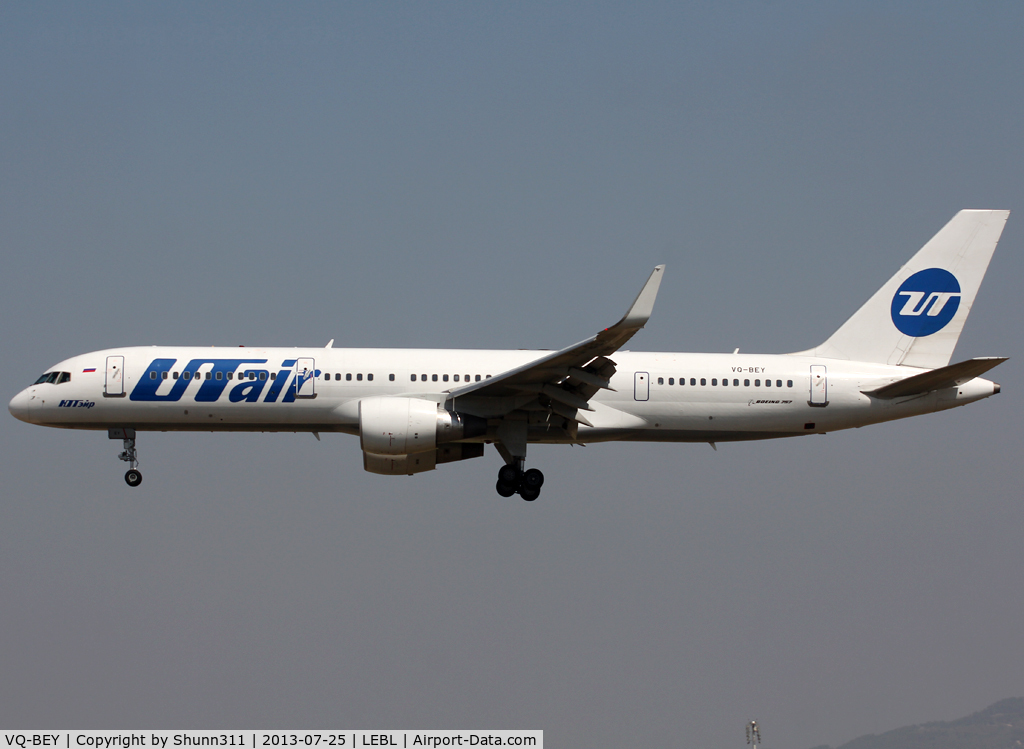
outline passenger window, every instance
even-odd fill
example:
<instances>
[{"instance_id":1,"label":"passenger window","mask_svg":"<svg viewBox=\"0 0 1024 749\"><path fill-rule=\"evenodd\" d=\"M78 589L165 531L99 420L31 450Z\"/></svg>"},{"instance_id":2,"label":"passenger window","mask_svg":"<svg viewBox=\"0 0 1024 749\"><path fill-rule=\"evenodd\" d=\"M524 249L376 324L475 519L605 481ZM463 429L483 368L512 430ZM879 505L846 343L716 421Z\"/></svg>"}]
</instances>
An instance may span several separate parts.
<instances>
[{"instance_id":1,"label":"passenger window","mask_svg":"<svg viewBox=\"0 0 1024 749\"><path fill-rule=\"evenodd\" d=\"M426 374L421 374L420 378L421 382L426 382L427 380L428 379Z\"/></svg>"},{"instance_id":2,"label":"passenger window","mask_svg":"<svg viewBox=\"0 0 1024 749\"><path fill-rule=\"evenodd\" d=\"M781 388L782 386L782 380L777 380L776 382L776 386Z\"/></svg>"},{"instance_id":3,"label":"passenger window","mask_svg":"<svg viewBox=\"0 0 1024 749\"><path fill-rule=\"evenodd\" d=\"M417 379L416 375L415 374L411 374L411 381L415 382Z\"/></svg>"},{"instance_id":4,"label":"passenger window","mask_svg":"<svg viewBox=\"0 0 1024 749\"><path fill-rule=\"evenodd\" d=\"M431 377L431 379L433 382L437 382L438 380L438 376L437 374L433 374Z\"/></svg>"},{"instance_id":5,"label":"passenger window","mask_svg":"<svg viewBox=\"0 0 1024 749\"><path fill-rule=\"evenodd\" d=\"M755 387L760 387L761 382L760 381L759 379L755 379L754 382Z\"/></svg>"},{"instance_id":6,"label":"passenger window","mask_svg":"<svg viewBox=\"0 0 1024 749\"><path fill-rule=\"evenodd\" d=\"M793 385L793 380L787 380L787 387L791 388L795 385Z\"/></svg>"},{"instance_id":7,"label":"passenger window","mask_svg":"<svg viewBox=\"0 0 1024 749\"><path fill-rule=\"evenodd\" d=\"M340 381L341 379L341 373L335 373L334 376L334 380L336 381Z\"/></svg>"},{"instance_id":8,"label":"passenger window","mask_svg":"<svg viewBox=\"0 0 1024 749\"><path fill-rule=\"evenodd\" d=\"M445 374L441 377L444 382L448 382L449 380L449 375Z\"/></svg>"},{"instance_id":9,"label":"passenger window","mask_svg":"<svg viewBox=\"0 0 1024 749\"><path fill-rule=\"evenodd\" d=\"M744 381L744 385L745 387L749 387L750 385L750 381L749 379L745 379Z\"/></svg>"},{"instance_id":10,"label":"passenger window","mask_svg":"<svg viewBox=\"0 0 1024 749\"><path fill-rule=\"evenodd\" d=\"M674 382L674 378L670 378L672 377L668 378L668 383L670 386L675 384Z\"/></svg>"},{"instance_id":11,"label":"passenger window","mask_svg":"<svg viewBox=\"0 0 1024 749\"><path fill-rule=\"evenodd\" d=\"M701 386L706 386L707 382L706 383L706 378L701 378L700 381Z\"/></svg>"},{"instance_id":12,"label":"passenger window","mask_svg":"<svg viewBox=\"0 0 1024 749\"><path fill-rule=\"evenodd\" d=\"M690 384L691 386L695 386L696 384L696 378L690 378Z\"/></svg>"},{"instance_id":13,"label":"passenger window","mask_svg":"<svg viewBox=\"0 0 1024 749\"><path fill-rule=\"evenodd\" d=\"M276 378L276 374L275 372L271 372L270 374L270 378L271 380L275 380Z\"/></svg>"},{"instance_id":14,"label":"passenger window","mask_svg":"<svg viewBox=\"0 0 1024 749\"><path fill-rule=\"evenodd\" d=\"M477 382L481 381L481 375L477 374L475 377L475 381Z\"/></svg>"},{"instance_id":15,"label":"passenger window","mask_svg":"<svg viewBox=\"0 0 1024 749\"><path fill-rule=\"evenodd\" d=\"M174 373L173 371L173 379L177 380L178 378L179 380L179 374L176 370Z\"/></svg>"},{"instance_id":16,"label":"passenger window","mask_svg":"<svg viewBox=\"0 0 1024 749\"><path fill-rule=\"evenodd\" d=\"M351 381L352 379L352 374L350 373L346 373L345 377L346 381Z\"/></svg>"},{"instance_id":17,"label":"passenger window","mask_svg":"<svg viewBox=\"0 0 1024 749\"><path fill-rule=\"evenodd\" d=\"M67 372L61 372L57 384L62 384L71 381L71 374Z\"/></svg>"},{"instance_id":18,"label":"passenger window","mask_svg":"<svg viewBox=\"0 0 1024 749\"><path fill-rule=\"evenodd\" d=\"M331 374L329 373L324 373L324 379L328 381L331 380Z\"/></svg>"},{"instance_id":19,"label":"passenger window","mask_svg":"<svg viewBox=\"0 0 1024 749\"><path fill-rule=\"evenodd\" d=\"M232 372L228 372L227 375L226 374L228 380L232 380L234 375L234 373Z\"/></svg>"},{"instance_id":20,"label":"passenger window","mask_svg":"<svg viewBox=\"0 0 1024 749\"><path fill-rule=\"evenodd\" d=\"M219 371L217 373L216 371L215 379L218 380L222 380L223 378L223 373Z\"/></svg>"},{"instance_id":21,"label":"passenger window","mask_svg":"<svg viewBox=\"0 0 1024 749\"><path fill-rule=\"evenodd\" d=\"M264 370L259 373L259 379L264 382L267 378L267 374Z\"/></svg>"},{"instance_id":22,"label":"passenger window","mask_svg":"<svg viewBox=\"0 0 1024 749\"><path fill-rule=\"evenodd\" d=\"M249 380L255 380L256 378L256 374L253 370L248 373Z\"/></svg>"},{"instance_id":23,"label":"passenger window","mask_svg":"<svg viewBox=\"0 0 1024 749\"><path fill-rule=\"evenodd\" d=\"M367 374L367 379L368 381L372 381L373 379L373 375L374 374L371 373Z\"/></svg>"},{"instance_id":24,"label":"passenger window","mask_svg":"<svg viewBox=\"0 0 1024 749\"><path fill-rule=\"evenodd\" d=\"M722 387L727 386L729 385L729 381L727 378L723 378L722 383Z\"/></svg>"},{"instance_id":25,"label":"passenger window","mask_svg":"<svg viewBox=\"0 0 1024 749\"><path fill-rule=\"evenodd\" d=\"M766 379L765 382L765 387L771 387L772 383L772 382L770 379Z\"/></svg>"},{"instance_id":26,"label":"passenger window","mask_svg":"<svg viewBox=\"0 0 1024 749\"><path fill-rule=\"evenodd\" d=\"M389 381L395 381L395 376L392 372L392 374L389 374Z\"/></svg>"},{"instance_id":27,"label":"passenger window","mask_svg":"<svg viewBox=\"0 0 1024 749\"><path fill-rule=\"evenodd\" d=\"M717 378L713 378L711 381L711 385L713 386L717 386L718 383Z\"/></svg>"},{"instance_id":28,"label":"passenger window","mask_svg":"<svg viewBox=\"0 0 1024 749\"><path fill-rule=\"evenodd\" d=\"M664 379L663 377L659 377L657 381L658 385L664 385Z\"/></svg>"},{"instance_id":29,"label":"passenger window","mask_svg":"<svg viewBox=\"0 0 1024 749\"><path fill-rule=\"evenodd\" d=\"M460 375L456 374L454 376L453 374L453 379L455 382L459 382L460 380Z\"/></svg>"},{"instance_id":30,"label":"passenger window","mask_svg":"<svg viewBox=\"0 0 1024 749\"><path fill-rule=\"evenodd\" d=\"M734 379L733 382L733 386L739 387L739 381L738 379Z\"/></svg>"},{"instance_id":31,"label":"passenger window","mask_svg":"<svg viewBox=\"0 0 1024 749\"><path fill-rule=\"evenodd\" d=\"M167 378L168 380L168 372L164 371L162 374L162 379L166 380Z\"/></svg>"},{"instance_id":32,"label":"passenger window","mask_svg":"<svg viewBox=\"0 0 1024 749\"><path fill-rule=\"evenodd\" d=\"M492 376L489 374L487 374L485 378L486 379L490 379Z\"/></svg>"},{"instance_id":33,"label":"passenger window","mask_svg":"<svg viewBox=\"0 0 1024 749\"><path fill-rule=\"evenodd\" d=\"M150 374L150 379L153 380L157 379L157 374L155 371L151 371Z\"/></svg>"},{"instance_id":34,"label":"passenger window","mask_svg":"<svg viewBox=\"0 0 1024 749\"><path fill-rule=\"evenodd\" d=\"M186 370L183 374L183 379L188 380L191 378L191 372L187 371Z\"/></svg>"},{"instance_id":35,"label":"passenger window","mask_svg":"<svg viewBox=\"0 0 1024 749\"><path fill-rule=\"evenodd\" d=\"M362 381L363 379L363 374L361 373L357 373L356 378L357 381Z\"/></svg>"}]
</instances>

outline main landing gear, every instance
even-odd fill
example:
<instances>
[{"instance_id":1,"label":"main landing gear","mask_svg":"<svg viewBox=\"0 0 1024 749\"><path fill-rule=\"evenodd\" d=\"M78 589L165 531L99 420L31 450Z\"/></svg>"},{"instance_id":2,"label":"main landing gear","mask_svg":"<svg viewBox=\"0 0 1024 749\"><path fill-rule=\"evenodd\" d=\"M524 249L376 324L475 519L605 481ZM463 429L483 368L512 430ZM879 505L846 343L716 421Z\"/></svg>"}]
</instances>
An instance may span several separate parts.
<instances>
[{"instance_id":1,"label":"main landing gear","mask_svg":"<svg viewBox=\"0 0 1024 749\"><path fill-rule=\"evenodd\" d=\"M498 494L504 497L510 497L517 492L526 501L534 501L539 495L544 482L544 475L539 469L533 468L523 471L519 461L502 466L499 470L496 488Z\"/></svg>"},{"instance_id":2,"label":"main landing gear","mask_svg":"<svg viewBox=\"0 0 1024 749\"><path fill-rule=\"evenodd\" d=\"M124 450L118 455L119 459L129 463L129 469L125 474L125 481L131 487L138 487L142 481L142 473L137 469L138 459L136 444L136 433L134 429L124 428L108 430L108 438L113 439L122 439Z\"/></svg>"}]
</instances>

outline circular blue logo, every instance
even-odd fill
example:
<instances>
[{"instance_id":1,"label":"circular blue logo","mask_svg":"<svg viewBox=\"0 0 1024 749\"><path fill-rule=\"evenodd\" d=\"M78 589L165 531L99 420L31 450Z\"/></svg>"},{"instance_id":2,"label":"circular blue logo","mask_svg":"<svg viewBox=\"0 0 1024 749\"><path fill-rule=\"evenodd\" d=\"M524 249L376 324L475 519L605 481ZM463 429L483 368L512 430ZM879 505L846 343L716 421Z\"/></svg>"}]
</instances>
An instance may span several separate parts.
<instances>
[{"instance_id":1,"label":"circular blue logo","mask_svg":"<svg viewBox=\"0 0 1024 749\"><path fill-rule=\"evenodd\" d=\"M892 299L891 308L891 317L896 327L907 336L922 337L936 333L949 323L959 308L961 291L959 283L954 275L948 271L940 268L930 268L913 274L903 282Z\"/></svg>"}]
</instances>

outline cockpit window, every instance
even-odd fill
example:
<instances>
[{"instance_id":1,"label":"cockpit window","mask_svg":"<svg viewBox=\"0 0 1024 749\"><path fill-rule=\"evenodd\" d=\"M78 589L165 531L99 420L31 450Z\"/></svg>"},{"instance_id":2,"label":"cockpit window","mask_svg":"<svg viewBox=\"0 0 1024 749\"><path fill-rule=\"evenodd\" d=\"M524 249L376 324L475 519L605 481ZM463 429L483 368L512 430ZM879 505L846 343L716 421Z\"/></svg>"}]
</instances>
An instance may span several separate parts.
<instances>
[{"instance_id":1,"label":"cockpit window","mask_svg":"<svg viewBox=\"0 0 1024 749\"><path fill-rule=\"evenodd\" d=\"M71 374L68 372L55 372L47 372L40 376L35 382L36 385L45 383L52 384L62 384L71 380Z\"/></svg>"}]
</instances>

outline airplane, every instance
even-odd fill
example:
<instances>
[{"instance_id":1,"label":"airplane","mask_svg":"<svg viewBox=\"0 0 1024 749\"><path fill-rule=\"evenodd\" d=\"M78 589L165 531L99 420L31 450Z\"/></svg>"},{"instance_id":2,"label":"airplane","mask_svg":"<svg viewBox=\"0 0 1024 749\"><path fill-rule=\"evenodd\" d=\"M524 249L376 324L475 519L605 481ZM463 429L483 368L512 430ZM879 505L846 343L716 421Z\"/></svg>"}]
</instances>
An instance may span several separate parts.
<instances>
[{"instance_id":1,"label":"airplane","mask_svg":"<svg viewBox=\"0 0 1024 749\"><path fill-rule=\"evenodd\" d=\"M53 366L9 402L10 413L24 422L51 427L105 431L124 446L119 458L130 465L124 480L132 488L141 485L136 438L143 431L213 431L310 432L341 432L359 436L365 471L385 475L411 475L435 469L440 464L482 457L485 444L493 444L503 460L495 487L500 496L536 500L545 481L541 470L524 466L529 443L582 444L613 441L716 443L825 433L954 408L1000 393L1000 386L979 376L1005 361L1005 357L973 358L950 365L949 361L1009 214L1003 210L961 210L826 341L809 350L786 354L630 352L620 350L650 319L665 266L657 265L628 311L616 324L559 351L369 349L321 348L213 348L165 346L116 348L74 356Z\"/></svg>"}]
</instances>

